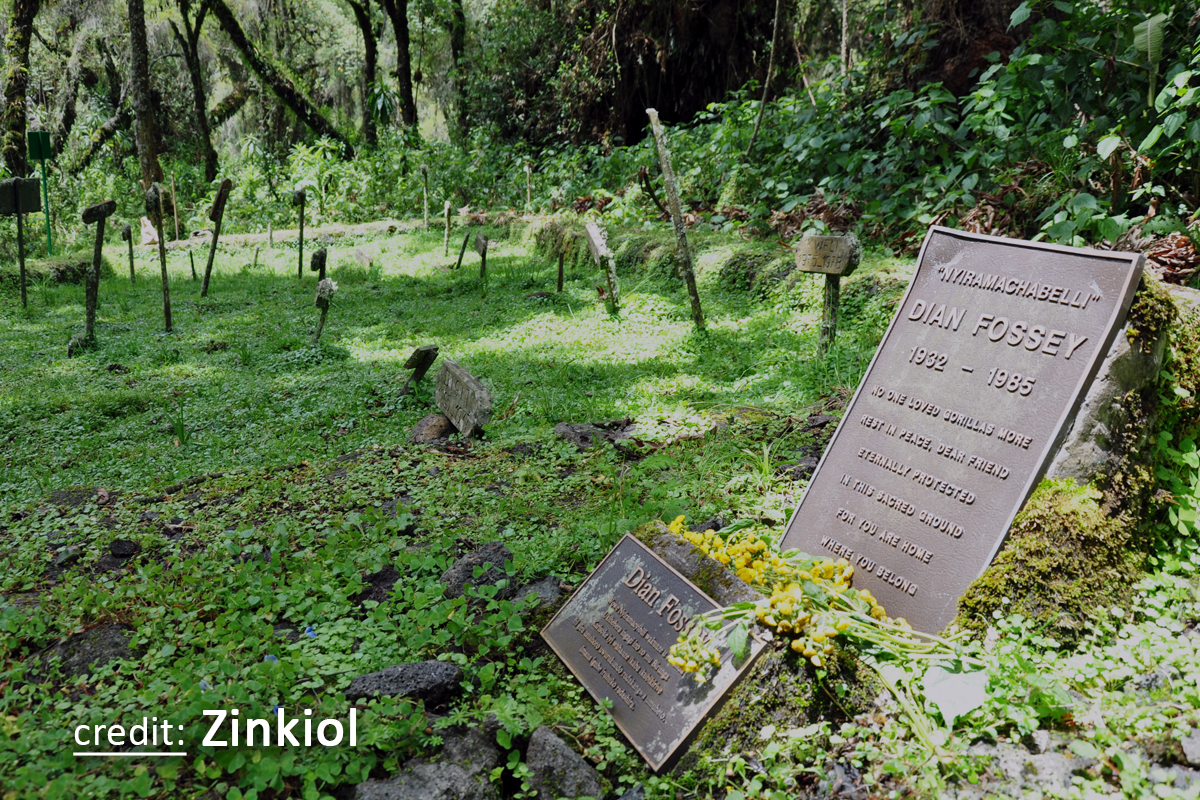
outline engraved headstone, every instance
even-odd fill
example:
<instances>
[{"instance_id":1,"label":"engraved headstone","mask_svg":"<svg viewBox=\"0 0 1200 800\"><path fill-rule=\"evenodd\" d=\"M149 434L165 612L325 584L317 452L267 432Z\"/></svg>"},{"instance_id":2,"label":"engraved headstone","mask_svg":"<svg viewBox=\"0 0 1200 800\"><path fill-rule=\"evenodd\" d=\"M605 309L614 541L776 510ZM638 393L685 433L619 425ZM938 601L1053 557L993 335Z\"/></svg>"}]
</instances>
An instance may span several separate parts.
<instances>
[{"instance_id":1,"label":"engraved headstone","mask_svg":"<svg viewBox=\"0 0 1200 800\"><path fill-rule=\"evenodd\" d=\"M667 662L669 651L680 635L697 624L697 616L721 607L635 537L626 534L542 631L543 638L597 701L610 700L613 721L656 773L670 768L686 750L708 717L713 715L765 646L752 636L749 651L739 663L723 640L714 641L722 662L703 684Z\"/></svg>"},{"instance_id":2,"label":"engraved headstone","mask_svg":"<svg viewBox=\"0 0 1200 800\"><path fill-rule=\"evenodd\" d=\"M1127 313L1145 261L1139 254L1094 251L971 234L934 226L925 239L913 279L886 334L786 530L780 546L850 561L855 568L855 586L871 591L891 616L904 617L918 630L939 631L953 619L959 598L989 565L1004 542L1013 518L1037 485Z\"/></svg>"},{"instance_id":3,"label":"engraved headstone","mask_svg":"<svg viewBox=\"0 0 1200 800\"><path fill-rule=\"evenodd\" d=\"M851 235L819 235L807 234L802 237L795 249L795 258L797 269L803 272L818 273L843 277L848 277L859 264L861 249L855 237Z\"/></svg>"},{"instance_id":4,"label":"engraved headstone","mask_svg":"<svg viewBox=\"0 0 1200 800\"><path fill-rule=\"evenodd\" d=\"M488 423L492 410L492 397L486 387L457 362L446 359L436 377L435 400L437 406L452 422L463 436L472 436Z\"/></svg>"}]
</instances>

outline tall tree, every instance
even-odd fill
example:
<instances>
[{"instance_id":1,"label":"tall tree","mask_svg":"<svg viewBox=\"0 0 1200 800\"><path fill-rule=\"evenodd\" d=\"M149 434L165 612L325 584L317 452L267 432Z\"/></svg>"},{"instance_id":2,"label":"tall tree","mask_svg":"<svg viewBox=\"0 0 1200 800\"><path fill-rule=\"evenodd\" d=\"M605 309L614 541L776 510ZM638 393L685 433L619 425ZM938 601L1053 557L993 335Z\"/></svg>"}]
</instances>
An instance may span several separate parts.
<instances>
[{"instance_id":1,"label":"tall tree","mask_svg":"<svg viewBox=\"0 0 1200 800\"><path fill-rule=\"evenodd\" d=\"M378 55L376 34L371 18L369 0L347 0L353 12L364 42L364 85L362 91L363 132L366 143L373 148L377 143L377 134L376 117L370 102L370 96L376 84Z\"/></svg>"},{"instance_id":2,"label":"tall tree","mask_svg":"<svg viewBox=\"0 0 1200 800\"><path fill-rule=\"evenodd\" d=\"M150 84L148 44L143 0L128 0L128 15L130 35L130 47L131 89L135 137L141 170L143 189L147 189L154 183L163 179L163 173L158 157L157 138Z\"/></svg>"},{"instance_id":3,"label":"tall tree","mask_svg":"<svg viewBox=\"0 0 1200 800\"><path fill-rule=\"evenodd\" d=\"M72 52L67 67L67 81L58 130L52 141L52 153L56 158L63 152L77 117L77 101L82 75L82 56L93 31L86 27L76 34Z\"/></svg>"},{"instance_id":4,"label":"tall tree","mask_svg":"<svg viewBox=\"0 0 1200 800\"><path fill-rule=\"evenodd\" d=\"M341 133L323 116L321 112L300 90L290 78L258 52L257 48L250 42L233 12L224 0L209 0L209 6L218 23L241 54L247 65L303 123L319 136L327 136L342 145L343 158L353 158L354 150L348 139Z\"/></svg>"},{"instance_id":5,"label":"tall tree","mask_svg":"<svg viewBox=\"0 0 1200 800\"><path fill-rule=\"evenodd\" d=\"M208 11L208 4L203 0L193 16L192 0L177 0L183 27L182 33L173 18L169 21L175 38L182 50L186 67L192 84L195 116L205 160L205 180L210 183L216 178L218 169L218 157L211 141L211 131L207 108L207 96L201 66L199 45L202 26Z\"/></svg>"},{"instance_id":6,"label":"tall tree","mask_svg":"<svg viewBox=\"0 0 1200 800\"><path fill-rule=\"evenodd\" d=\"M464 81L461 72L461 61L465 49L466 31L466 20L463 0L451 0L450 6L451 14L451 21L449 34L451 55L451 76L455 91L455 101L457 103L458 133L465 141L469 132L466 102L463 89Z\"/></svg>"},{"instance_id":7,"label":"tall tree","mask_svg":"<svg viewBox=\"0 0 1200 800\"><path fill-rule=\"evenodd\" d=\"M12 176L24 177L28 169L26 138L27 90L29 82L29 55L33 22L39 10L39 0L13 0L12 12L5 41L5 59L2 72L3 76L5 107L0 121L2 140L1 148L5 165Z\"/></svg>"},{"instance_id":8,"label":"tall tree","mask_svg":"<svg viewBox=\"0 0 1200 800\"><path fill-rule=\"evenodd\" d=\"M414 98L410 54L410 40L408 22L408 0L378 0L391 24L396 42L397 56L396 76L399 88L401 116L404 125L410 127L417 125L417 112Z\"/></svg>"}]
</instances>

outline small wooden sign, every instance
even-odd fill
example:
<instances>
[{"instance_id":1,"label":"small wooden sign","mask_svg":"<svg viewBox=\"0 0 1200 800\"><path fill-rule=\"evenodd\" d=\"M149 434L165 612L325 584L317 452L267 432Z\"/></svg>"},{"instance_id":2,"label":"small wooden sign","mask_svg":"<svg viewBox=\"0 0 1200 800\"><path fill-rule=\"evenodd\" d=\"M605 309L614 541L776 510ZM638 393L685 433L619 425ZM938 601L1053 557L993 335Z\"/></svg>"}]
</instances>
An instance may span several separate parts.
<instances>
[{"instance_id":1,"label":"small wooden sign","mask_svg":"<svg viewBox=\"0 0 1200 800\"><path fill-rule=\"evenodd\" d=\"M721 607L635 537L627 534L582 584L541 633L543 638L595 699L611 701L611 713L618 727L656 773L670 768L686 750L708 718L714 714L763 649L766 644L752 637L743 660L736 663L724 641L715 642L722 664L703 684L667 662L669 651L680 635L696 623L697 616Z\"/></svg>"},{"instance_id":2,"label":"small wooden sign","mask_svg":"<svg viewBox=\"0 0 1200 800\"><path fill-rule=\"evenodd\" d=\"M121 233L121 237L122 241L131 241L131 225L125 224L122 228Z\"/></svg>"},{"instance_id":3,"label":"small wooden sign","mask_svg":"<svg viewBox=\"0 0 1200 800\"><path fill-rule=\"evenodd\" d=\"M0 181L0 215L8 216L15 215L18 209L23 213L39 212L42 207L41 201L40 184L38 178L15 178Z\"/></svg>"},{"instance_id":4,"label":"small wooden sign","mask_svg":"<svg viewBox=\"0 0 1200 800\"><path fill-rule=\"evenodd\" d=\"M607 236L605 231L595 222L588 222L586 225L586 238L589 249L597 265L603 266L602 259L610 254L607 242Z\"/></svg>"},{"instance_id":5,"label":"small wooden sign","mask_svg":"<svg viewBox=\"0 0 1200 800\"><path fill-rule=\"evenodd\" d=\"M489 245L489 240L486 235L479 233L475 235L473 246L475 250L481 257L485 256Z\"/></svg>"},{"instance_id":6,"label":"small wooden sign","mask_svg":"<svg viewBox=\"0 0 1200 800\"><path fill-rule=\"evenodd\" d=\"M50 134L48 131L38 130L36 131L29 131L27 135L28 149L28 157L32 160L47 160L52 159L52 150Z\"/></svg>"},{"instance_id":7,"label":"small wooden sign","mask_svg":"<svg viewBox=\"0 0 1200 800\"><path fill-rule=\"evenodd\" d=\"M819 273L844 277L850 275L858 265L860 249L856 238L851 235L842 236L826 235L804 235L796 246L795 255L797 269L803 272Z\"/></svg>"},{"instance_id":8,"label":"small wooden sign","mask_svg":"<svg viewBox=\"0 0 1200 800\"><path fill-rule=\"evenodd\" d=\"M116 203L112 200L90 206L84 209L82 213L82 220L84 224L91 224L102 221L113 214L116 209Z\"/></svg>"}]
</instances>

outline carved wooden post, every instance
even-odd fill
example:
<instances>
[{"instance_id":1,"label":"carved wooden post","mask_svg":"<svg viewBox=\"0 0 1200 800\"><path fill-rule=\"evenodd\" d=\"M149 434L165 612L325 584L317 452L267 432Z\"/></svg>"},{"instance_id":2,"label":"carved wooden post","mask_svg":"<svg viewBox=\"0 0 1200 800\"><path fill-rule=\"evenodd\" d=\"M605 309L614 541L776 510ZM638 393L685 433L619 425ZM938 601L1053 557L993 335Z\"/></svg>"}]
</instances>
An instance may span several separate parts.
<instances>
[{"instance_id":1,"label":"carved wooden post","mask_svg":"<svg viewBox=\"0 0 1200 800\"><path fill-rule=\"evenodd\" d=\"M172 202L174 219L175 241L179 241L179 230L178 209L177 204L173 203ZM172 187L171 197L175 198L177 195L175 178L175 174L172 170L171 177L171 189ZM193 278L195 277L194 266L193 267Z\"/></svg>"},{"instance_id":2,"label":"carved wooden post","mask_svg":"<svg viewBox=\"0 0 1200 800\"><path fill-rule=\"evenodd\" d=\"M299 226L298 279L302 280L303 274L303 255L304 233L304 210L306 198L306 193L305 189L301 188L294 191L292 200L293 204L299 207Z\"/></svg>"},{"instance_id":3,"label":"carved wooden post","mask_svg":"<svg viewBox=\"0 0 1200 800\"><path fill-rule=\"evenodd\" d=\"M85 225L96 223L96 236L91 267L86 274L85 298L86 310L84 339L88 347L95 343L95 335L94 331L96 310L98 301L98 287L100 275L105 222L116 210L115 201L109 200L105 202L87 207L82 213L82 220Z\"/></svg>"},{"instance_id":4,"label":"carved wooden post","mask_svg":"<svg viewBox=\"0 0 1200 800\"><path fill-rule=\"evenodd\" d=\"M620 302L619 285L614 256L607 244L607 234L596 222L588 222L586 226L586 238L589 249L597 265L606 270L612 313L619 312Z\"/></svg>"},{"instance_id":5,"label":"carved wooden post","mask_svg":"<svg viewBox=\"0 0 1200 800\"><path fill-rule=\"evenodd\" d=\"M527 188L527 205L526 203L527 210L532 208L531 191L531 166L525 162L524 166Z\"/></svg>"},{"instance_id":6,"label":"carved wooden post","mask_svg":"<svg viewBox=\"0 0 1200 800\"><path fill-rule=\"evenodd\" d=\"M563 251L560 251L558 255L557 293L561 293L563 288L564 276L564 259L565 255Z\"/></svg>"},{"instance_id":7,"label":"carved wooden post","mask_svg":"<svg viewBox=\"0 0 1200 800\"><path fill-rule=\"evenodd\" d=\"M448 256L448 250L450 237L451 221L451 204L449 200L446 200L444 206L445 229L444 242L444 257Z\"/></svg>"},{"instance_id":8,"label":"carved wooden post","mask_svg":"<svg viewBox=\"0 0 1200 800\"><path fill-rule=\"evenodd\" d=\"M854 234L838 235L804 235L795 248L795 258L798 272L823 273L825 277L823 312L819 338L819 350L822 355L826 354L832 346L836 338L841 278L850 275L861 261L861 247Z\"/></svg>"},{"instance_id":9,"label":"carved wooden post","mask_svg":"<svg viewBox=\"0 0 1200 800\"><path fill-rule=\"evenodd\" d=\"M209 213L209 218L214 224L214 230L207 261L200 297L207 297L213 265L223 220L223 212L232 187L232 179L226 178L221 183Z\"/></svg>"},{"instance_id":10,"label":"carved wooden post","mask_svg":"<svg viewBox=\"0 0 1200 800\"><path fill-rule=\"evenodd\" d=\"M424 345L417 348L403 366L407 369L412 369L413 372L400 391L400 396L404 396L410 393L415 385L423 378L436 359L440 348L436 345Z\"/></svg>"},{"instance_id":11,"label":"carved wooden post","mask_svg":"<svg viewBox=\"0 0 1200 800\"><path fill-rule=\"evenodd\" d=\"M427 230L429 226L429 208L428 181L429 169L426 164L422 164L421 168L423 187L423 225Z\"/></svg>"},{"instance_id":12,"label":"carved wooden post","mask_svg":"<svg viewBox=\"0 0 1200 800\"><path fill-rule=\"evenodd\" d=\"M455 268L457 270L461 267L462 261L464 257L466 249L470 240L469 230L464 237L463 241Z\"/></svg>"},{"instance_id":13,"label":"carved wooden post","mask_svg":"<svg viewBox=\"0 0 1200 800\"><path fill-rule=\"evenodd\" d=\"M194 256L193 252L189 247L188 253L190 268L193 282L197 281L198 277L195 266L194 260Z\"/></svg>"},{"instance_id":14,"label":"carved wooden post","mask_svg":"<svg viewBox=\"0 0 1200 800\"><path fill-rule=\"evenodd\" d=\"M272 221L269 219L268 224L267 237L268 235L267 244L267 249L273 249L273 230Z\"/></svg>"},{"instance_id":15,"label":"carved wooden post","mask_svg":"<svg viewBox=\"0 0 1200 800\"><path fill-rule=\"evenodd\" d=\"M318 273L318 283L326 278L327 251L324 247L313 253L310 266L310 271Z\"/></svg>"},{"instance_id":16,"label":"carved wooden post","mask_svg":"<svg viewBox=\"0 0 1200 800\"><path fill-rule=\"evenodd\" d=\"M481 258L480 277L481 281L486 280L486 263L489 240L484 234L480 233L475 236L474 248Z\"/></svg>"},{"instance_id":17,"label":"carved wooden post","mask_svg":"<svg viewBox=\"0 0 1200 800\"><path fill-rule=\"evenodd\" d=\"M165 332L172 332L172 322L169 287L164 237L163 232L163 209L165 204L163 198L163 189L157 184L152 184L145 196L145 209L156 229L158 236L158 245L162 285Z\"/></svg>"},{"instance_id":18,"label":"carved wooden post","mask_svg":"<svg viewBox=\"0 0 1200 800\"><path fill-rule=\"evenodd\" d=\"M677 239L680 270L686 283L691 300L692 316L697 328L703 329L705 325L684 224L677 185L665 139L665 135L656 110L652 108L647 110L656 142L672 219Z\"/></svg>"},{"instance_id":19,"label":"carved wooden post","mask_svg":"<svg viewBox=\"0 0 1200 800\"><path fill-rule=\"evenodd\" d=\"M133 246L131 225L125 224L122 229L121 236L122 240L128 243L129 266L131 285L136 285L136 276L135 272Z\"/></svg>"}]
</instances>

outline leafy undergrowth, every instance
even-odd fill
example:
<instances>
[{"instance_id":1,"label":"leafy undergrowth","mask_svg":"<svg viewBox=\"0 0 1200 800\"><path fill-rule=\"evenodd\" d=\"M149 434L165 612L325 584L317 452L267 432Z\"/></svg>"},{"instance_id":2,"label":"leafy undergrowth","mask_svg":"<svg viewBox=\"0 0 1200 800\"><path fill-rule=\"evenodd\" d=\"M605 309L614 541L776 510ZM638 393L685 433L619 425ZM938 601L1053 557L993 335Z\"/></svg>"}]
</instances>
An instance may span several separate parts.
<instances>
[{"instance_id":1,"label":"leafy undergrowth","mask_svg":"<svg viewBox=\"0 0 1200 800\"><path fill-rule=\"evenodd\" d=\"M222 252L210 299L187 280L187 253L171 253L176 333L160 333L159 290L146 254L136 287L119 278L103 282L98 348L68 361L64 346L82 319L82 288L39 284L25 314L6 296L0 335L0 434L4 444L0 491L0 797L341 797L364 778L392 775L409 757L433 753L447 727L496 717L505 760L493 777L505 797L523 792L523 749L535 727L549 724L596 765L613 797L638 782L655 798L827 796L838 773L856 793L932 795L986 781L997 769L966 749L976 741L1023 740L1051 728L1069 751L1091 760L1060 794L1171 792L1150 766L1182 763L1181 737L1200 721L1196 585L1164 573L1145 580L1131 609L1099 609L1093 636L1069 654L1011 616L963 654L987 663L982 700L958 713L924 698L933 679L917 665L897 677L937 725L941 751L934 757L913 738L909 717L883 697L876 710L836 725L826 720L798 730L761 729L758 748L692 763L685 772L655 778L536 635L539 614L488 586L451 599L438 579L455 558L488 541L502 541L515 555L505 569L510 587L550 575L576 585L626 530L652 519L748 518L766 535L779 531L805 484L796 462L819 455L834 426L806 420L841 406L874 351L896 294L851 290L842 336L828 361L815 358L818 285L806 279L763 300L719 287L719 254L737 246L719 235L698 238L713 267L700 275L711 333L693 335L683 288L671 279L624 272L623 312L611 318L596 297L597 274L577 270L560 296L526 296L551 287L552 270L523 241L496 231L485 288L471 256L461 272L446 271L439 235L414 233L335 245L331 275L339 284L321 349L306 346L315 322L312 276L295 280L295 250L249 251ZM465 669L461 693L446 706L379 700L356 702L357 747L206 747L204 709L239 708L245 717L270 717L275 708L346 722L351 710L343 691L360 674L423 658L450 661ZM431 341L489 385L498 411L483 440L410 445L407 432L432 406L428 385L397 401L410 349ZM78 725L132 725L146 715L179 727L189 756L146 764L76 758ZM125 625L131 657L71 678L48 653L68 635ZM594 422L630 416L645 428L640 446L580 451L551 432L557 422ZM905 265L873 259L854 277L878 288L883 272L905 273ZM390 568L400 580L389 596L372 590ZM355 245L375 258L369 270L346 256ZM846 688L817 671L822 690L836 698Z\"/></svg>"}]
</instances>

